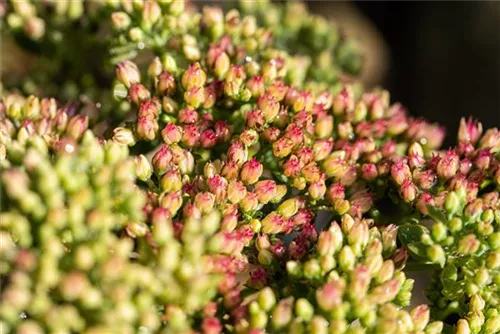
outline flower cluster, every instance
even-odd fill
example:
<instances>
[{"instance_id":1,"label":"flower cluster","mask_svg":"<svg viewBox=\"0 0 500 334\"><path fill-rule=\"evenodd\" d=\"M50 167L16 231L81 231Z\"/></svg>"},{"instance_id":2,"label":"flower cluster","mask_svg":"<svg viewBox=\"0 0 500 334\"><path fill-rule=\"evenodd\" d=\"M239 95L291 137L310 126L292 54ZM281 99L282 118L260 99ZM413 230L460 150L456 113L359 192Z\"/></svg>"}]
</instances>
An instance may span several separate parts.
<instances>
[{"instance_id":1,"label":"flower cluster","mask_svg":"<svg viewBox=\"0 0 500 334\"><path fill-rule=\"evenodd\" d=\"M332 333L497 333L500 329L500 132L496 129L484 130L474 119L461 121L457 146L440 152L445 130L439 125L411 116L382 89L366 91L350 77L358 71L362 60L356 44L325 19L307 13L302 3L275 4L265 1L241 1L238 10L173 1L34 2L13 0L0 13L6 17L10 31L31 38L33 43L63 46L54 38L76 30L86 39L91 29L103 30L102 42L89 42L91 47L99 45L108 55L95 58L99 68L114 64L115 78L106 71L98 71L104 86L95 96L82 84L77 93L100 101L99 107L87 99L23 97L12 89L0 99L1 222L0 227L1 275L0 331L23 333L63 332L112 333ZM405 272L410 267L421 267L433 274L428 290L429 305L410 306L414 281ZM29 27L34 19L42 29L35 36ZM70 74L62 81L46 76L54 85L73 79ZM84 46L72 50L87 56Z\"/></svg>"}]
</instances>

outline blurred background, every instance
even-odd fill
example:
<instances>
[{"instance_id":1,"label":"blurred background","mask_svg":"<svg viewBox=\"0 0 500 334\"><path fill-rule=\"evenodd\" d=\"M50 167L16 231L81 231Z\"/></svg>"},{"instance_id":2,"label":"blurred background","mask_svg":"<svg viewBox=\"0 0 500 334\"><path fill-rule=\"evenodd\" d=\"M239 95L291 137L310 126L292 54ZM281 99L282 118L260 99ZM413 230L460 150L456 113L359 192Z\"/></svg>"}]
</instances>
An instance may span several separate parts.
<instances>
[{"instance_id":1,"label":"blurred background","mask_svg":"<svg viewBox=\"0 0 500 334\"><path fill-rule=\"evenodd\" d=\"M319 14L330 16L344 26L347 34L352 34L359 38L367 53L366 66L363 80L367 86L382 85L391 92L391 101L401 101L413 115L421 116L440 123L446 127L448 135L444 147L453 144L460 117L472 115L482 121L485 127L500 127L500 1L468 1L463 2L437 1L402 2L388 1L355 1L351 2L335 1L311 1L307 3L311 10Z\"/></svg>"}]
</instances>

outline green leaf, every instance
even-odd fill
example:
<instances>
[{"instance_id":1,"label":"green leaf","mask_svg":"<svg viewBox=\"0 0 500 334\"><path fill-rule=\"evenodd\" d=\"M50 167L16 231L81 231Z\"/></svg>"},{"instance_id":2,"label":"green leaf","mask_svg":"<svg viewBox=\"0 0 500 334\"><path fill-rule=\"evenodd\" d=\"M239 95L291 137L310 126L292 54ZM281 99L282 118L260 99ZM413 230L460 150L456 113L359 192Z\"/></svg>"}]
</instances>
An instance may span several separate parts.
<instances>
[{"instance_id":1,"label":"green leaf","mask_svg":"<svg viewBox=\"0 0 500 334\"><path fill-rule=\"evenodd\" d=\"M446 216L444 214L440 209L436 207L431 205L427 205L427 207L429 214L428 214L434 221L439 222L446 224L447 222Z\"/></svg>"},{"instance_id":2,"label":"green leaf","mask_svg":"<svg viewBox=\"0 0 500 334\"><path fill-rule=\"evenodd\" d=\"M411 243L420 242L423 235L430 232L425 227L421 225L411 224L405 224L398 227L398 236L400 241L403 245L407 245Z\"/></svg>"},{"instance_id":3,"label":"green leaf","mask_svg":"<svg viewBox=\"0 0 500 334\"><path fill-rule=\"evenodd\" d=\"M114 86L113 90L113 94L114 98L118 100L122 100L127 97L128 93L128 91L126 87L122 84L118 84Z\"/></svg>"},{"instance_id":4,"label":"green leaf","mask_svg":"<svg viewBox=\"0 0 500 334\"><path fill-rule=\"evenodd\" d=\"M420 262L428 262L429 260L427 256L426 251L427 248L423 243L419 242L414 242L407 245L407 248L411 256L416 260Z\"/></svg>"}]
</instances>

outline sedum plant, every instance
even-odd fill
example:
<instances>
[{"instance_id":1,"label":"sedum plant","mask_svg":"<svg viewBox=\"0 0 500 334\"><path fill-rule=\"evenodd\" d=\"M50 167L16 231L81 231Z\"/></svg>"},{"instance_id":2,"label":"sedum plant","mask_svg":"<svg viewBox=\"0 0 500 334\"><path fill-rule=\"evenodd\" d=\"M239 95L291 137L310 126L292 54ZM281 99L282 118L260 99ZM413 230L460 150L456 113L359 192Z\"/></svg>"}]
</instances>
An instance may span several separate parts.
<instances>
[{"instance_id":1,"label":"sedum plant","mask_svg":"<svg viewBox=\"0 0 500 334\"><path fill-rule=\"evenodd\" d=\"M21 48L35 48L48 67L39 66L27 77L3 83L0 111L1 214L0 219L1 280L0 326L2 333L251 333L428 333L495 333L500 331L499 297L500 261L500 132L495 128L484 131L481 124L473 120L461 120L457 146L441 151L445 131L438 124L411 117L400 103L391 103L389 93L382 89L366 90L355 79L363 58L356 43L326 19L307 13L304 3L241 2L220 7L180 1L11 1L2 4L3 23ZM414 282L407 274L415 269L427 272L433 277L426 285L428 305L413 305L411 298Z\"/></svg>"}]
</instances>

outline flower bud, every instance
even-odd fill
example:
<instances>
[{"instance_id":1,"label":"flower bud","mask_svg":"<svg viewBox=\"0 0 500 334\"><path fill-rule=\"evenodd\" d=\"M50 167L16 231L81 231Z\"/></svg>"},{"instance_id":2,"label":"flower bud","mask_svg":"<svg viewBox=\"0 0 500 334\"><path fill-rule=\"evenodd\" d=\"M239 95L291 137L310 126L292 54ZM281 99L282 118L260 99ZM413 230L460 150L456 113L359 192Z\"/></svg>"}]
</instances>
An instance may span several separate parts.
<instances>
[{"instance_id":1,"label":"flower bud","mask_svg":"<svg viewBox=\"0 0 500 334\"><path fill-rule=\"evenodd\" d=\"M344 293L342 285L338 282L331 282L324 285L316 291L316 299L318 304L321 309L327 312L332 311L336 307L341 305L343 298L343 293Z\"/></svg>"},{"instance_id":2,"label":"flower bud","mask_svg":"<svg viewBox=\"0 0 500 334\"><path fill-rule=\"evenodd\" d=\"M155 118L147 117L138 117L136 132L138 139L149 141L153 141L156 137L156 133L158 130L158 123Z\"/></svg>"},{"instance_id":3,"label":"flower bud","mask_svg":"<svg viewBox=\"0 0 500 334\"><path fill-rule=\"evenodd\" d=\"M223 201L226 198L227 194L228 183L226 179L223 177L219 175L215 175L215 176L208 178L207 183L208 188L212 194L213 193L216 197L216 201L219 202Z\"/></svg>"},{"instance_id":4,"label":"flower bud","mask_svg":"<svg viewBox=\"0 0 500 334\"><path fill-rule=\"evenodd\" d=\"M157 92L161 95L173 95L176 91L176 84L175 77L171 74L168 72L164 71L159 75L156 90L157 88Z\"/></svg>"},{"instance_id":5,"label":"flower bud","mask_svg":"<svg viewBox=\"0 0 500 334\"><path fill-rule=\"evenodd\" d=\"M160 182L161 189L166 192L174 192L179 190L182 188L182 184L181 175L178 169L171 169L171 170L167 172L161 177Z\"/></svg>"},{"instance_id":6,"label":"flower bud","mask_svg":"<svg viewBox=\"0 0 500 334\"><path fill-rule=\"evenodd\" d=\"M122 127L118 127L113 130L114 135L113 136L113 140L123 145L132 146L136 143L133 132L132 130Z\"/></svg>"},{"instance_id":7,"label":"flower bud","mask_svg":"<svg viewBox=\"0 0 500 334\"><path fill-rule=\"evenodd\" d=\"M261 176L263 172L263 165L256 159L254 158L244 163L241 169L240 176L241 180L246 184L253 184L257 182Z\"/></svg>"},{"instance_id":8,"label":"flower bud","mask_svg":"<svg viewBox=\"0 0 500 334\"><path fill-rule=\"evenodd\" d=\"M308 193L310 197L314 200L318 200L323 198L326 192L326 186L324 181L322 180L318 180L320 181L312 182L310 185L308 189Z\"/></svg>"},{"instance_id":9,"label":"flower bud","mask_svg":"<svg viewBox=\"0 0 500 334\"><path fill-rule=\"evenodd\" d=\"M461 118L458 133L458 138L459 142L471 143L474 144L478 141L481 136L483 129L481 123L476 121L471 118L467 119Z\"/></svg>"},{"instance_id":10,"label":"flower bud","mask_svg":"<svg viewBox=\"0 0 500 334\"><path fill-rule=\"evenodd\" d=\"M188 90L192 88L196 88L203 87L206 82L206 75L199 63L195 63L191 65L187 69L183 74L181 82L184 89Z\"/></svg>"},{"instance_id":11,"label":"flower bud","mask_svg":"<svg viewBox=\"0 0 500 334\"><path fill-rule=\"evenodd\" d=\"M158 151L155 154L152 159L152 162L153 168L156 174L160 176L164 174L171 165L172 158L172 154L170 150L166 145L162 145Z\"/></svg>"},{"instance_id":12,"label":"flower bud","mask_svg":"<svg viewBox=\"0 0 500 334\"><path fill-rule=\"evenodd\" d=\"M67 134L71 137L76 140L78 140L82 137L83 133L87 130L88 126L88 117L86 116L79 115L72 117L69 121L66 130L66 134Z\"/></svg>"},{"instance_id":13,"label":"flower bud","mask_svg":"<svg viewBox=\"0 0 500 334\"><path fill-rule=\"evenodd\" d=\"M140 74L138 68L136 64L128 60L121 62L117 64L116 74L119 81L128 88L134 84L140 83Z\"/></svg>"},{"instance_id":14,"label":"flower bud","mask_svg":"<svg viewBox=\"0 0 500 334\"><path fill-rule=\"evenodd\" d=\"M149 162L145 156L141 154L141 155L135 157L136 174L139 179L143 181L145 181L149 180L152 174L152 170L151 166Z\"/></svg>"},{"instance_id":15,"label":"flower bud","mask_svg":"<svg viewBox=\"0 0 500 334\"><path fill-rule=\"evenodd\" d=\"M259 108L263 113L266 122L271 122L278 114L280 109L280 105L278 101L274 98L274 96L269 93L265 93L259 97L257 103Z\"/></svg>"}]
</instances>

